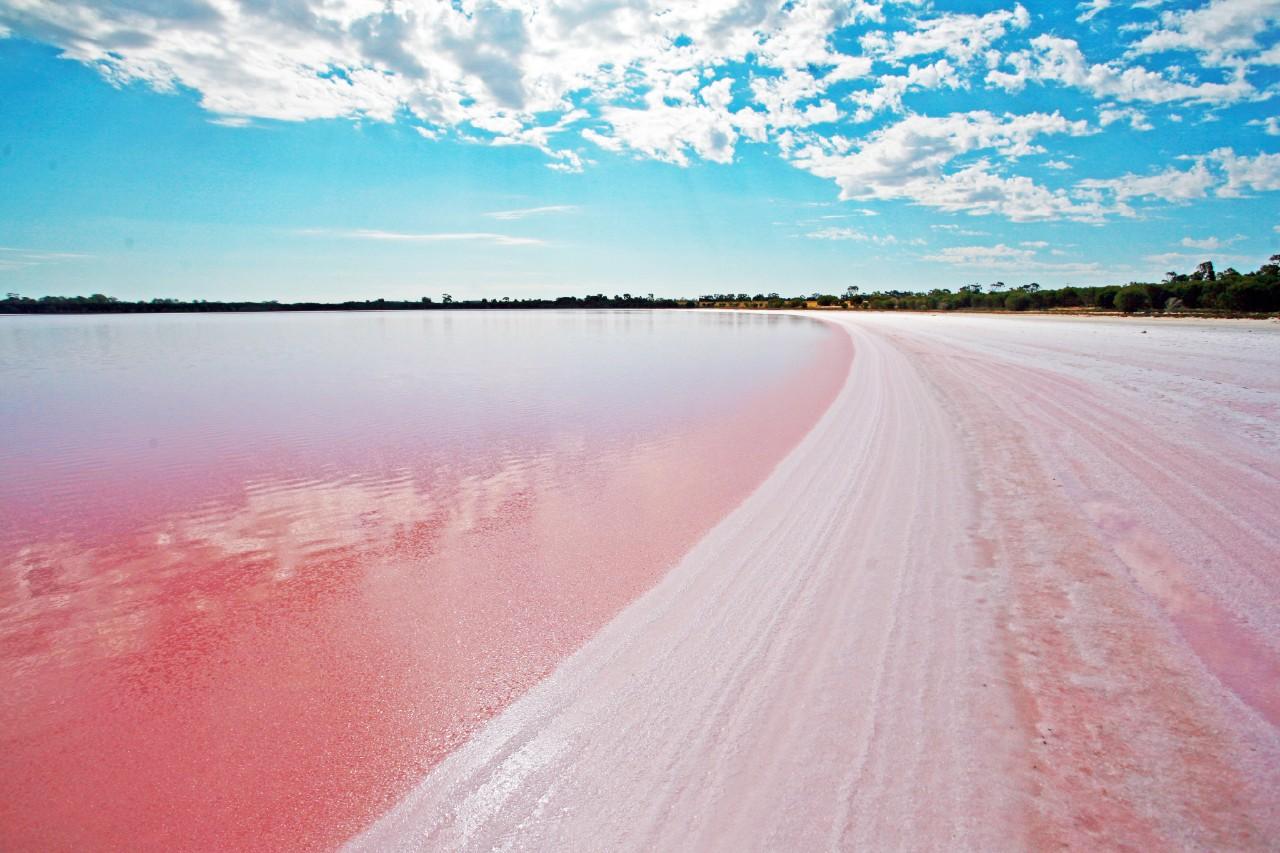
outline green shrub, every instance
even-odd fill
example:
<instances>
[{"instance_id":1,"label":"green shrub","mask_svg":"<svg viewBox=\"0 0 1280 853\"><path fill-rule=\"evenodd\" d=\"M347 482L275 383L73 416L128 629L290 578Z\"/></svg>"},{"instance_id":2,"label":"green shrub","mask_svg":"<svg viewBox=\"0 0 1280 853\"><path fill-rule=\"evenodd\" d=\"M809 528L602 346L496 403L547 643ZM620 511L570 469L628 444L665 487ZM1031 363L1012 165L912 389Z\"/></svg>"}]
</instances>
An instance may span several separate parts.
<instances>
[{"instance_id":1,"label":"green shrub","mask_svg":"<svg viewBox=\"0 0 1280 853\"><path fill-rule=\"evenodd\" d=\"M1141 285L1129 285L1119 290L1114 296L1114 305L1116 309L1125 313L1131 313L1148 308L1151 304L1146 287Z\"/></svg>"}]
</instances>

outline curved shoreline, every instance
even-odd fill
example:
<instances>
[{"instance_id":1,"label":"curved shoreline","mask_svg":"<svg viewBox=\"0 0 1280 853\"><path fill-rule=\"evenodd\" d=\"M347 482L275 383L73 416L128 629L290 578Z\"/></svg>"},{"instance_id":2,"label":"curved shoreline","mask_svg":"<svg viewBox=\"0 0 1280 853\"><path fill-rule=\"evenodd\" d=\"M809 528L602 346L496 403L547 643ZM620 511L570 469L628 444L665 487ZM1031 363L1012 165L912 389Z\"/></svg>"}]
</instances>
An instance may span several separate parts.
<instances>
[{"instance_id":1,"label":"curved shoreline","mask_svg":"<svg viewBox=\"0 0 1280 853\"><path fill-rule=\"evenodd\" d=\"M0 505L13 508L0 525L0 673L9 689L0 706L5 751L0 846L22 849L333 849L385 811L437 763L655 582L768 475L824 413L845 379L852 356L846 335L806 318L601 315L484 316L482 325L431 338L417 318L373 323L344 316L331 324L359 341L377 333L365 371L390 380L324 419L249 406L245 418L216 419L226 401L209 403L208 434L240 436L231 455L197 453L206 433L164 432L164 450L103 449L94 431L82 454L46 453L59 464L40 469L35 448L18 437L10 453L48 476L22 476L0 489ZM410 393L387 354L414 352L421 341L484 335L497 322L513 347L471 350L470 377L433 374L414 371L424 386ZM507 385L482 379L507 366L513 351L530 358ZM288 373L287 323L272 317L280 369ZM522 379L538 361L539 340L552 341L541 382ZM303 394L292 409L327 413L330 402ZM191 333L235 371L226 351ZM318 337L316 348L330 358L342 349ZM77 512L44 495L72 495ZM680 352L702 354L696 372Z\"/></svg>"},{"instance_id":2,"label":"curved shoreline","mask_svg":"<svg viewBox=\"0 0 1280 853\"><path fill-rule=\"evenodd\" d=\"M1280 392L1262 379L1280 360L1272 339L1242 361L1235 381L1216 393L1198 375L1221 342L1198 343L1154 383L1146 358L1156 339L1128 342L1140 324L1074 329L1067 338L1006 322L1013 339L987 321L895 316L826 318L848 329L857 353L843 389L817 425L762 485L653 588L429 774L408 797L351 843L350 849L484 849L507 846L569 849L899 847L933 849L1108 845L1260 848L1280 836L1280 810L1274 802L1280 746L1264 677L1277 661L1277 579L1263 570L1273 549L1280 480L1268 457L1280 444L1255 421L1280 403ZM1227 416L1148 423L1142 419L1201 405L1238 406ZM1177 463L1166 477L1146 475L1164 456Z\"/></svg>"}]
</instances>

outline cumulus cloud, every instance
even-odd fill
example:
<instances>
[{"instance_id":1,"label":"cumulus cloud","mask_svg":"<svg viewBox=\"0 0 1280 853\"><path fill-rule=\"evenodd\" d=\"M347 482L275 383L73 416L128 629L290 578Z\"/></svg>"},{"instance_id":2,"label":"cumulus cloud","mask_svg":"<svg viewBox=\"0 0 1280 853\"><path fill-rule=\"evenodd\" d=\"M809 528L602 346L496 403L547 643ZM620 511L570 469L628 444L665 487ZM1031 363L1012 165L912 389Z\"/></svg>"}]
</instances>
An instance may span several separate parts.
<instances>
[{"instance_id":1,"label":"cumulus cloud","mask_svg":"<svg viewBox=\"0 0 1280 853\"><path fill-rule=\"evenodd\" d=\"M911 115L853 144L816 140L791 155L797 166L838 183L843 200L906 199L918 204L947 211L1001 214L1017 222L1062 217L1093 221L1105 214L1102 208L1088 201L1076 202L1065 191L1048 189L1023 176L1001 174L992 159L984 158L961 166L954 163L964 155L985 151L1010 161L1041 150L1034 141L1041 136L1055 134L1082 135L1091 132L1087 122L1068 120L1058 113L999 116L984 110L938 117Z\"/></svg>"},{"instance_id":2,"label":"cumulus cloud","mask_svg":"<svg viewBox=\"0 0 1280 853\"><path fill-rule=\"evenodd\" d=\"M1175 166L1153 174L1143 175L1128 173L1116 178L1082 180L1077 186L1083 189L1108 192L1121 202L1137 198L1152 198L1173 202L1185 202L1206 197L1210 189L1217 183L1217 179L1202 160L1187 169L1181 169Z\"/></svg>"},{"instance_id":3,"label":"cumulus cloud","mask_svg":"<svg viewBox=\"0 0 1280 853\"><path fill-rule=\"evenodd\" d=\"M1103 108L1099 113L1099 124L1103 127L1107 127L1117 122L1127 121L1134 130L1145 131L1154 130L1153 126L1144 112L1135 108Z\"/></svg>"},{"instance_id":4,"label":"cumulus cloud","mask_svg":"<svg viewBox=\"0 0 1280 853\"><path fill-rule=\"evenodd\" d=\"M1261 52L1259 37L1280 21L1280 0L1213 0L1197 9L1162 12L1159 26L1132 46L1133 51L1140 54L1174 51L1191 51L1199 54L1208 62L1216 64L1234 64L1254 57Z\"/></svg>"},{"instance_id":5,"label":"cumulus cloud","mask_svg":"<svg viewBox=\"0 0 1280 853\"><path fill-rule=\"evenodd\" d=\"M1249 190L1261 192L1280 190L1280 154L1259 154L1253 157L1238 155L1230 148L1220 148L1210 153L1209 157L1219 164L1225 173L1226 179L1224 184L1218 188L1217 195L1224 197L1236 197L1244 195Z\"/></svg>"},{"instance_id":6,"label":"cumulus cloud","mask_svg":"<svg viewBox=\"0 0 1280 853\"><path fill-rule=\"evenodd\" d=\"M142 83L162 92L193 91L212 121L233 129L263 122L341 118L410 124L426 141L449 137L479 144L528 146L542 152L550 169L578 173L606 155L651 158L684 167L696 162L733 163L744 145L759 145L838 186L842 199L875 202L901 201L949 212L1002 216L1019 222L1062 218L1095 223L1115 214L1132 215L1132 200L1180 201L1276 189L1274 156L1221 149L1187 166L1156 150L1130 174L1060 185L1069 160L1086 177L1089 163L1046 147L1106 128L1152 129L1160 104L1204 105L1208 111L1276 94L1276 86L1260 88L1258 68L1280 61L1274 33L1280 0L1212 0L1193 10L1168 10L1157 0L1136 3L1159 13L1117 30L1132 50L1089 59L1071 37L1036 32L1032 15L1019 3L977 14L937 11L931 3L858 0L716 0L673 4L650 0L168 0L0 0L0 30L58 46L66 57L93 67L113 84ZM1068 87L1085 103L1058 111L1002 114L967 107L989 103L992 89L1016 92L1031 86ZM1112 0L1084 0L1076 8L1081 22L1118 12ZM1178 50L1180 66L1160 55L1148 69L1135 61ZM436 239L497 240L503 236L479 232ZM1266 133L1278 133L1274 118L1256 120ZM493 218L519 218L520 211L496 211ZM944 90L951 107L936 107Z\"/></svg>"},{"instance_id":7,"label":"cumulus cloud","mask_svg":"<svg viewBox=\"0 0 1280 853\"><path fill-rule=\"evenodd\" d=\"M874 88L854 93L851 98L858 106L855 116L855 121L866 121L882 110L904 111L903 96L910 90L925 90L943 87L954 89L962 87L962 81L954 67L944 58L923 67L912 63L904 74L888 74L879 77Z\"/></svg>"},{"instance_id":8,"label":"cumulus cloud","mask_svg":"<svg viewBox=\"0 0 1280 853\"><path fill-rule=\"evenodd\" d=\"M1224 82L1184 82L1138 66L1126 65L1119 61L1089 63L1075 40L1049 35L1032 38L1030 49L1010 54L1002 67L993 68L987 75L987 81L1008 91L1020 91L1029 83L1057 83L1087 91L1097 98L1154 103L1184 102L1221 104L1243 100L1256 95L1257 91L1239 68Z\"/></svg>"},{"instance_id":9,"label":"cumulus cloud","mask_svg":"<svg viewBox=\"0 0 1280 853\"><path fill-rule=\"evenodd\" d=\"M1248 122L1248 126L1257 126L1262 128L1264 133L1273 136L1280 136L1280 119L1276 116L1270 116L1265 119L1252 120Z\"/></svg>"},{"instance_id":10,"label":"cumulus cloud","mask_svg":"<svg viewBox=\"0 0 1280 853\"><path fill-rule=\"evenodd\" d=\"M1280 190L1280 154L1263 153L1251 156L1238 154L1231 148L1225 146L1202 155L1183 157L1192 164L1184 168L1175 165L1160 171L1144 175L1128 173L1115 178L1081 180L1076 186L1079 197L1091 196L1101 201L1109 197L1115 200L1114 212L1132 217L1136 212L1126 203L1135 199L1152 199L1179 204L1185 204L1214 195L1227 198L1245 195L1248 191L1261 192Z\"/></svg>"},{"instance_id":11,"label":"cumulus cloud","mask_svg":"<svg viewBox=\"0 0 1280 853\"><path fill-rule=\"evenodd\" d=\"M1012 30L1026 29L1030 22L1030 16L1022 4L1015 4L1012 9L995 11L983 15L948 13L914 20L909 28L893 33L877 32L866 34L861 40L861 45L868 54L881 59L899 60L940 53L959 63L967 63L984 54L989 47Z\"/></svg>"}]
</instances>

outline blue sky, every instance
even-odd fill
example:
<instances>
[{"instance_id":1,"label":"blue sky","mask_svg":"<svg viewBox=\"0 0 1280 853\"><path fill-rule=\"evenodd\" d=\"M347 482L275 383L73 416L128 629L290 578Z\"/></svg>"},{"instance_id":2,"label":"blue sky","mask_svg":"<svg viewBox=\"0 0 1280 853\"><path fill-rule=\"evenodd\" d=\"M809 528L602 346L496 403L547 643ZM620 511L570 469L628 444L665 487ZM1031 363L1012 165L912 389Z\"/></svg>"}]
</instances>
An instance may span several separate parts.
<instances>
[{"instance_id":1,"label":"blue sky","mask_svg":"<svg viewBox=\"0 0 1280 853\"><path fill-rule=\"evenodd\" d=\"M1155 279L1204 259L1251 270L1280 247L1280 0L1225 0L1012 4L722 0L664 5L643 0L388 2L381 0L0 0L0 289L28 294L104 292L124 298L357 298L547 296L584 292L680 294L933 287L992 281L1091 284Z\"/></svg>"}]
</instances>

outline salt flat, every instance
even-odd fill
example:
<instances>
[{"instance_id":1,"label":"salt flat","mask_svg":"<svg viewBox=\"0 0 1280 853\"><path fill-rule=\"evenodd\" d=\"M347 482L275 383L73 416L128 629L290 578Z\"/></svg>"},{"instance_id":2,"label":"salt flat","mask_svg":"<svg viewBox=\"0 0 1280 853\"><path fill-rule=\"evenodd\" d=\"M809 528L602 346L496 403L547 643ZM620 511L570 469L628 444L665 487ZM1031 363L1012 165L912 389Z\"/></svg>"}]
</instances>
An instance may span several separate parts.
<instances>
[{"instance_id":1,"label":"salt flat","mask_svg":"<svg viewBox=\"0 0 1280 853\"><path fill-rule=\"evenodd\" d=\"M1265 849L1280 843L1280 393L1280 323L829 313L853 338L855 357L844 388L814 429L761 486L653 588L429 774L409 796L350 844L353 849L1006 849L1055 847Z\"/></svg>"}]
</instances>

